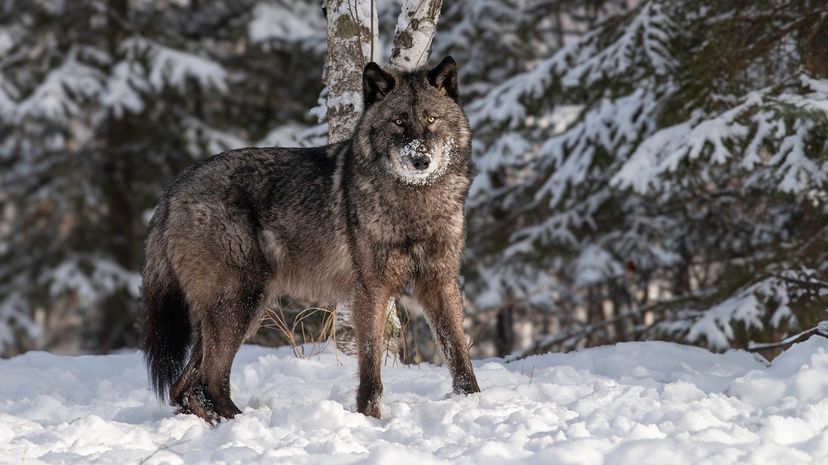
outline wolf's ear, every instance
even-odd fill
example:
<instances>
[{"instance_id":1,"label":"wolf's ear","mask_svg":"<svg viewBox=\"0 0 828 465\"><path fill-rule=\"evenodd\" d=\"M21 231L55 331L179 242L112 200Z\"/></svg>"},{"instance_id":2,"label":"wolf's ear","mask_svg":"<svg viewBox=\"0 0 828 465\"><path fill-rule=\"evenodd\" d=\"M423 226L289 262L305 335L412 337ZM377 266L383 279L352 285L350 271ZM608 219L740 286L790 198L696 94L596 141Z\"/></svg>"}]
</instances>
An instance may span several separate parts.
<instances>
[{"instance_id":1,"label":"wolf's ear","mask_svg":"<svg viewBox=\"0 0 828 465\"><path fill-rule=\"evenodd\" d=\"M392 75L382 70L380 66L372 61L365 66L363 74L363 95L364 109L368 109L373 104L383 99L395 86L395 80Z\"/></svg>"},{"instance_id":2,"label":"wolf's ear","mask_svg":"<svg viewBox=\"0 0 828 465\"><path fill-rule=\"evenodd\" d=\"M451 56L447 56L435 67L428 72L428 80L430 84L457 102L459 95L457 73L457 64Z\"/></svg>"}]
</instances>

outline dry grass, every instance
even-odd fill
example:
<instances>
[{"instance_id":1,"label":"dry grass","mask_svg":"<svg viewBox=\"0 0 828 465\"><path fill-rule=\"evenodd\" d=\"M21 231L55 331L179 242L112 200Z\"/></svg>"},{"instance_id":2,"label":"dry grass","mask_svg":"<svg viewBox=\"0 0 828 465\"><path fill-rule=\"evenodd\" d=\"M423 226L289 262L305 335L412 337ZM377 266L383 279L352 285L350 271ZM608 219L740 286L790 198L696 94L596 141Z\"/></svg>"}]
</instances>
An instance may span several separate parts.
<instances>
[{"instance_id":1,"label":"dry grass","mask_svg":"<svg viewBox=\"0 0 828 465\"><path fill-rule=\"evenodd\" d=\"M319 355L331 344L336 348L335 310L331 308L315 307L306 308L300 311L289 321L283 306L279 302L267 307L261 326L266 328L275 329L285 338L297 358L307 358Z\"/></svg>"},{"instance_id":2,"label":"dry grass","mask_svg":"<svg viewBox=\"0 0 828 465\"><path fill-rule=\"evenodd\" d=\"M336 307L308 307L298 311L295 304L284 305L280 300L267 307L260 326L270 330L275 330L280 337L278 344L288 344L297 358L308 358L317 356L332 346L337 357L337 363L340 363L338 356L340 349L337 345L336 322ZM400 321L400 330L393 332L390 324L386 325L384 362L386 366L395 366L399 363L408 365L426 361L435 361L420 353L417 338L414 332L414 321L410 317L409 312L404 308L396 314ZM344 335L354 337L351 333Z\"/></svg>"}]
</instances>

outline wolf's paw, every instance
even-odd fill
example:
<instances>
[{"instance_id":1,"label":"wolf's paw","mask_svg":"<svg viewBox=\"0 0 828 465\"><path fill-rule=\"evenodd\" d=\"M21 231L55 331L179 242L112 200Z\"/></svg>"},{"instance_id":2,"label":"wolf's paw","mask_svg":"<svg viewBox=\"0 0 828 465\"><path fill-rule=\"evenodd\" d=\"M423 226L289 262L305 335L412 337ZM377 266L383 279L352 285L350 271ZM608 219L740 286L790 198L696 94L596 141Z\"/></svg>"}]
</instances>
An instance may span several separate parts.
<instances>
[{"instance_id":1,"label":"wolf's paw","mask_svg":"<svg viewBox=\"0 0 828 465\"><path fill-rule=\"evenodd\" d=\"M203 419L213 426L226 419L232 419L237 414L241 413L237 406L229 398L216 400L210 397L206 392L202 384L198 384L182 393L178 400L173 402L177 414L193 414Z\"/></svg>"},{"instance_id":2,"label":"wolf's paw","mask_svg":"<svg viewBox=\"0 0 828 465\"><path fill-rule=\"evenodd\" d=\"M368 392L360 392L357 397L357 411L367 416L381 419L381 412L380 408L381 398L381 390L371 390Z\"/></svg>"},{"instance_id":3,"label":"wolf's paw","mask_svg":"<svg viewBox=\"0 0 828 465\"><path fill-rule=\"evenodd\" d=\"M380 399L376 397L376 399L365 402L363 406L358 406L358 412L363 414L369 417L373 417L377 419L381 419Z\"/></svg>"},{"instance_id":4,"label":"wolf's paw","mask_svg":"<svg viewBox=\"0 0 828 465\"><path fill-rule=\"evenodd\" d=\"M380 403L383 390L382 384L380 380L361 382L357 392L357 411L367 416L381 419Z\"/></svg>"},{"instance_id":5,"label":"wolf's paw","mask_svg":"<svg viewBox=\"0 0 828 465\"><path fill-rule=\"evenodd\" d=\"M454 380L453 387L453 393L467 395L481 392L480 388L474 375L469 376L461 376Z\"/></svg>"},{"instance_id":6,"label":"wolf's paw","mask_svg":"<svg viewBox=\"0 0 828 465\"><path fill-rule=\"evenodd\" d=\"M242 413L240 409L235 405L229 397L214 402L215 407L214 411L221 419L225 419L227 420L232 419L238 414Z\"/></svg>"}]
</instances>

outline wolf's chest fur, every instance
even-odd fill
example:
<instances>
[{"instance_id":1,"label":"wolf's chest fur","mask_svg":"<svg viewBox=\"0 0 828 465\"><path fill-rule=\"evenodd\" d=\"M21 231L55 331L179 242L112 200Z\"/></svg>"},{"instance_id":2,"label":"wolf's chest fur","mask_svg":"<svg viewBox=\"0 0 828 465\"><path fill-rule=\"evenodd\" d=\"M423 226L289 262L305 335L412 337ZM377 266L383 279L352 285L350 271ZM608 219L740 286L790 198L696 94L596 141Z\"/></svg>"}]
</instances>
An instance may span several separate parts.
<instances>
[{"instance_id":1,"label":"wolf's chest fur","mask_svg":"<svg viewBox=\"0 0 828 465\"><path fill-rule=\"evenodd\" d=\"M324 303L348 301L360 275L360 269L383 267L389 255L394 255L398 267L404 267L412 280L422 261L428 259L428 251L445 243L463 241L463 199L469 182L463 176L447 176L430 186L413 188L388 179L376 179L370 175L347 173L340 160L332 171L321 167L312 171L324 178L306 184L297 197L301 200L289 205L273 204L264 215L267 219L258 235L259 245L267 259L271 272L267 288L268 297L287 295L295 298ZM333 156L351 156L346 151ZM319 160L322 165L329 160Z\"/></svg>"}]
</instances>

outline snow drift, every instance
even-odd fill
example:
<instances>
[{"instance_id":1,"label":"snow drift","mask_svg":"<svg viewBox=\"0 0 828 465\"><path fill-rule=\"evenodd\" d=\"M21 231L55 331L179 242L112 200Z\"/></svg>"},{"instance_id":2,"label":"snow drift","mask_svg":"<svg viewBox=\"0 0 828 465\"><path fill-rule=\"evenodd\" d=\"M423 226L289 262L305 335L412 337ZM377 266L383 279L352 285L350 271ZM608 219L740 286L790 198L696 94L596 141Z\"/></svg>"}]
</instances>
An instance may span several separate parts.
<instances>
[{"instance_id":1,"label":"snow drift","mask_svg":"<svg viewBox=\"0 0 828 465\"><path fill-rule=\"evenodd\" d=\"M384 367L384 420L374 420L355 413L356 361L330 352L311 359L296 359L289 350L245 346L236 358L232 378L235 401L245 413L214 428L194 416L174 415L150 395L140 354L68 357L32 352L0 363L0 463L164 464L227 463L335 464L529 463L548 464L728 464L825 463L828 452L828 339L815 337L790 349L769 364L744 351L714 354L702 349L658 342L628 343L565 354L549 354L508 363L498 358L474 362L483 393L466 397L450 395L451 381L446 368L428 365Z\"/></svg>"}]
</instances>

